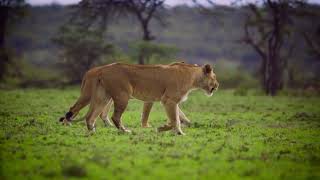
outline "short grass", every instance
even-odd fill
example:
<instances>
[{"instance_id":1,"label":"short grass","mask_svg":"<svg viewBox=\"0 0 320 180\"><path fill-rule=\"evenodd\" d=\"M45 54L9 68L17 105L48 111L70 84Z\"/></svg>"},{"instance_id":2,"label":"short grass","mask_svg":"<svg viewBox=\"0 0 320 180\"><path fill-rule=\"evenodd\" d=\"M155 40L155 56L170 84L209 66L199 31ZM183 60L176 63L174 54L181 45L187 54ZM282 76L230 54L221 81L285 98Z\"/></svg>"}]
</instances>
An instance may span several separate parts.
<instances>
[{"instance_id":1,"label":"short grass","mask_svg":"<svg viewBox=\"0 0 320 180\"><path fill-rule=\"evenodd\" d=\"M104 127L101 120L97 119L97 132L93 135L89 135L83 122L75 123L71 126L63 126L58 123L58 118L65 113L79 95L79 88L72 88L63 90L39 90L35 89L4 91L0 91L0 122L1 128L0 135L1 179L39 179L52 178L56 179L75 178L98 179L237 179L241 178L258 179L320 179L320 97L271 97L250 95L246 96L235 96L229 91L221 91L208 98L200 92L191 94L188 100L182 106L183 110L193 123L190 127L183 127L186 136L176 136L171 132L157 133L155 129L166 122L166 117L160 104L156 105L150 115L150 122L154 128L140 129L140 118L142 103L136 100L130 101L129 106L123 117L123 123L134 132L130 134L119 133L114 127ZM81 112L80 116L85 115L86 109Z\"/></svg>"}]
</instances>

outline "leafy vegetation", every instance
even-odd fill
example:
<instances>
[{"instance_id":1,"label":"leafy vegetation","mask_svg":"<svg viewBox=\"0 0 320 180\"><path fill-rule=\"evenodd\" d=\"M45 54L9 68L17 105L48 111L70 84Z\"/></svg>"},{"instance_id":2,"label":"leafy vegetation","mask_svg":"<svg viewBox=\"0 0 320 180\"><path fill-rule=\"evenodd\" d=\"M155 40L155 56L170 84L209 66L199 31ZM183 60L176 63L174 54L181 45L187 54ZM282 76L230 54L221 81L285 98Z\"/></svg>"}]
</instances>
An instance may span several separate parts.
<instances>
[{"instance_id":1,"label":"leafy vegetation","mask_svg":"<svg viewBox=\"0 0 320 180\"><path fill-rule=\"evenodd\" d=\"M248 8L242 7L233 8L221 6L217 6L212 9L214 16L210 16L200 13L197 8L185 6L177 6L163 9L163 13L165 17L165 27L156 22L150 22L149 27L151 33L157 38L149 44L145 43L139 43L142 36L141 28L138 21L135 17L130 17L120 16L108 24L108 28L104 38L98 41L113 45L117 52L110 58L102 58L101 63L110 63L116 61L124 61L135 63L137 62L141 53L138 51L145 50L153 56L144 60L149 63L163 63L168 61L183 60L192 63L203 64L205 61L215 65L219 61L228 65L233 63L237 67L233 72L227 71L230 69L221 69L221 72L228 73L232 76L225 77L221 84L228 84L221 87L237 87L237 83L230 83L226 81L230 79L234 80L237 79L239 74L245 72L245 76L241 81L254 79L258 81L260 76L258 74L261 60L256 52L249 46L239 42L244 36L244 23L246 19L245 13L248 13ZM11 31L7 38L8 48L12 49L17 64L27 62L39 68L50 69L60 73L62 68L56 65L63 59L59 55L59 50L66 51L62 48L58 49L57 44L53 43L52 39L58 35L59 29L62 25L68 24L68 21L74 12L70 6L51 5L52 6L28 7L28 15L16 24L15 28ZM287 68L283 73L284 78L283 83L284 87L299 88L306 88L311 87L319 90L319 61L315 57L310 55L308 50L309 48L302 33L310 35L309 39L316 39L317 36L316 31L318 16L311 17L307 16L294 17L292 22L295 27L290 36L290 40L295 46L292 51L292 56L288 62ZM304 8L312 14L319 12L319 5L309 4ZM286 44L284 48L287 52L290 48ZM169 52L169 55L162 57L165 52ZM81 33L76 33L75 36L82 35ZM251 80L245 84L252 84ZM163 45L170 45L169 48ZM63 83L67 77L63 78ZM28 84L23 81L22 84ZM64 35L68 35L67 31ZM99 45L97 49L101 49Z\"/></svg>"},{"instance_id":2,"label":"leafy vegetation","mask_svg":"<svg viewBox=\"0 0 320 180\"><path fill-rule=\"evenodd\" d=\"M81 26L73 25L66 26L62 26L60 30L59 35L53 40L62 48L60 66L64 71L65 75L70 78L71 82L75 82L80 83L82 78L86 71L94 66L101 64L102 58L107 59L108 56L112 56L114 53L114 49L113 45L105 42L103 36L101 32L96 30L90 30Z\"/></svg>"},{"instance_id":3,"label":"leafy vegetation","mask_svg":"<svg viewBox=\"0 0 320 180\"><path fill-rule=\"evenodd\" d=\"M143 53L144 59L144 63L149 64L155 64L160 62L164 63L168 63L172 61L176 55L178 51L176 47L168 45L163 44L159 44L146 41L139 41L141 42L134 43L131 45L131 49L132 49L130 53L131 59L135 59L138 60L141 55L142 51Z\"/></svg>"},{"instance_id":4,"label":"leafy vegetation","mask_svg":"<svg viewBox=\"0 0 320 180\"><path fill-rule=\"evenodd\" d=\"M64 90L50 89L43 90L31 89L7 91L0 90L0 127L1 179L25 179L25 177L40 178L54 178L58 179L67 178L130 179L208 179L217 178L236 179L245 177L255 179L320 179L320 98L315 96L305 97L301 96L289 97L284 95L275 97L260 96L255 92L243 93L239 96L230 91L219 91L208 99L202 92L192 93L182 107L187 116L193 121L191 127L183 127L187 136L175 136L172 132L156 133L155 129L166 122L165 114L159 103L155 105L150 116L150 122L153 128L144 129L140 128L140 118L142 103L136 100L132 100L123 116L124 124L133 131L132 135L120 133L113 127L104 127L101 120L97 120L97 132L93 135L89 135L83 122L75 123L71 126L63 126L58 123L58 119L76 99L79 94L79 88L69 88ZM78 116L84 116L85 110Z\"/></svg>"}]
</instances>

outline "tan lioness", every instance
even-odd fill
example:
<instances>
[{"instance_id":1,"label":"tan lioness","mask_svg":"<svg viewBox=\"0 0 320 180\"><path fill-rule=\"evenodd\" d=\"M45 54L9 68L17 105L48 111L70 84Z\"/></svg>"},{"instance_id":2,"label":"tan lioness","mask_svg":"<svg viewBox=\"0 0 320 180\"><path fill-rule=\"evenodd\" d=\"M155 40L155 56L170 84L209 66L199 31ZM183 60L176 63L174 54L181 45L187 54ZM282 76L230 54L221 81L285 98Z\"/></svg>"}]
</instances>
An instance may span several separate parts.
<instances>
[{"instance_id":1,"label":"tan lioness","mask_svg":"<svg viewBox=\"0 0 320 180\"><path fill-rule=\"evenodd\" d=\"M101 113L111 104L111 98L114 102L114 111L111 119L117 128L125 132L131 132L123 126L121 122L121 116L126 108L130 98L135 98L143 101L147 103L151 103L159 100L165 108L168 117L169 123L163 126L158 128L158 131L164 131L172 129L179 134L184 134L181 129L180 124L180 117L183 113L179 109L178 105L187 98L189 92L196 89L201 89L211 96L213 91L217 89L219 85L215 75L210 65L200 66L183 63L175 63L167 65L132 65L120 63L114 63L89 70L86 76L93 79L91 86L91 93L81 95L75 104L65 116L63 121L70 121L83 107L87 105L89 99L90 107L86 117L87 128L90 130L95 130L95 120L99 115L104 119L105 114ZM84 89L85 79L82 86L82 92Z\"/></svg>"},{"instance_id":2,"label":"tan lioness","mask_svg":"<svg viewBox=\"0 0 320 180\"><path fill-rule=\"evenodd\" d=\"M73 116L68 120L71 120L75 118L81 109L89 104L92 94L93 85L95 81L94 81L96 76L95 75L97 71L97 70L102 67L94 67L85 74L82 81L81 88L81 104L80 106L77 102L74 107L73 105L70 109L71 112L73 112ZM141 127L146 128L151 127L148 122L148 118L153 105L153 102L144 102L143 110L141 118ZM112 103L112 99L110 99L110 100L102 111L100 115L101 120L102 119L106 126L113 126L109 119L108 114L111 108ZM179 110L179 118L182 124L189 125L190 125L190 121L178 106ZM175 62L168 65L174 65L178 63L185 63L182 61L180 62ZM66 120L63 116L60 120L61 121ZM67 124L71 123L71 121L66 121ZM78 121L83 119L84 118L80 118Z\"/></svg>"}]
</instances>

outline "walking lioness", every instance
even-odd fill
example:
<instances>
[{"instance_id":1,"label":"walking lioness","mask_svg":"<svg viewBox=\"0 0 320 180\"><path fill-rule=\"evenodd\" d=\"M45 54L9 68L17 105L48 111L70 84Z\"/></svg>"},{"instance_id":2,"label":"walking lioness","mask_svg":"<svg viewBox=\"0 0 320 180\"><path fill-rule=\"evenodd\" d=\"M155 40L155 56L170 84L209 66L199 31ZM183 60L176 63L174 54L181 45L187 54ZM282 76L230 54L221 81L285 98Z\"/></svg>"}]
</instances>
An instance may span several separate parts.
<instances>
[{"instance_id":1,"label":"walking lioness","mask_svg":"<svg viewBox=\"0 0 320 180\"><path fill-rule=\"evenodd\" d=\"M89 74L92 86L90 96L82 93L78 100L70 109L63 119L63 121L69 121L90 101L90 107L86 117L86 121L88 130L95 130L95 121L98 116L104 116L103 110L110 104L112 99L114 102L114 111L111 118L116 127L122 131L127 132L131 132L123 126L121 122L121 116L126 108L130 98L135 98L143 101L148 104L159 100L164 106L169 120L168 124L158 128L158 131L164 131L173 129L178 134L183 135L180 125L180 118L183 113L178 106L180 102L186 100L189 92L196 89L203 89L210 97L215 89L216 91L219 85L210 65L199 66L183 63L175 63L167 65L134 65L118 63L111 64L92 69ZM81 87L84 87L85 79Z\"/></svg>"}]
</instances>

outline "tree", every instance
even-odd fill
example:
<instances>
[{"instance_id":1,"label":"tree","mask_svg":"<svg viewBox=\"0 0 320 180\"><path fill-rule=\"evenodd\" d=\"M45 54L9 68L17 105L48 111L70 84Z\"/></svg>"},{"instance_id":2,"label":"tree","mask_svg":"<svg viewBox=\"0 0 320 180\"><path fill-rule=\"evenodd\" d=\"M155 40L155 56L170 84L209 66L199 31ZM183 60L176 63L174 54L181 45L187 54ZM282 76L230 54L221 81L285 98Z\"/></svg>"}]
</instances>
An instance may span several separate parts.
<instances>
[{"instance_id":1,"label":"tree","mask_svg":"<svg viewBox=\"0 0 320 180\"><path fill-rule=\"evenodd\" d=\"M109 19L115 18L124 14L131 15L135 16L140 24L143 36L142 35L142 40L148 42L153 40L156 38L151 34L150 27L150 23L152 19L156 19L164 25L163 18L160 11L164 9L164 0L82 0L79 4L77 14L88 17L84 23L88 26L99 24L102 29L105 30ZM139 56L139 64L145 64L145 58L143 48Z\"/></svg>"},{"instance_id":2,"label":"tree","mask_svg":"<svg viewBox=\"0 0 320 180\"><path fill-rule=\"evenodd\" d=\"M11 20L22 17L24 13L23 13L26 6L24 0L0 0L0 80L2 80L7 70L7 66L10 61L10 58L7 51L6 46L6 42L5 40L8 28L9 22Z\"/></svg>"},{"instance_id":3,"label":"tree","mask_svg":"<svg viewBox=\"0 0 320 180\"><path fill-rule=\"evenodd\" d=\"M178 50L176 47L163 44L158 44L150 42L142 41L138 42L137 42L131 45L132 52L131 53L131 57L134 59L138 58L140 56L140 52L144 52L145 63L154 63L154 61L159 62L159 61L164 62L169 61L167 60L173 58L176 54Z\"/></svg>"},{"instance_id":4,"label":"tree","mask_svg":"<svg viewBox=\"0 0 320 180\"><path fill-rule=\"evenodd\" d=\"M308 47L310 54L315 57L319 59L320 59L320 25L319 25L309 34L308 35L305 31L303 34L303 36Z\"/></svg>"},{"instance_id":5,"label":"tree","mask_svg":"<svg viewBox=\"0 0 320 180\"><path fill-rule=\"evenodd\" d=\"M140 23L142 31L143 31L143 36L142 40L147 42L155 39L155 37L151 35L150 28L150 22L153 17L158 18L158 20L162 21L161 16L156 14L159 10L159 9L164 7L163 6L164 0L128 0L128 9L135 14ZM146 59L144 48L143 47L139 53L139 64L144 64Z\"/></svg>"},{"instance_id":6,"label":"tree","mask_svg":"<svg viewBox=\"0 0 320 180\"><path fill-rule=\"evenodd\" d=\"M293 22L292 18L295 14L295 8L303 4L303 1L295 0L297 1L283 0L263 0L260 2L264 5L261 7L255 4L250 4L247 6L249 10L246 21L244 25L244 29L245 35L242 41L249 45L258 53L262 60L260 72L262 85L267 95L276 95L279 89L281 89L283 85L283 72L287 64L287 60L292 51L292 47L288 48L288 39L290 35L291 27ZM285 51L286 47L289 51Z\"/></svg>"},{"instance_id":7,"label":"tree","mask_svg":"<svg viewBox=\"0 0 320 180\"><path fill-rule=\"evenodd\" d=\"M114 50L112 45L105 42L101 35L100 31L85 28L81 26L71 24L61 27L60 31L54 41L58 45L62 48L61 53L62 60L61 62L61 66L63 70L67 75L72 83L80 83L85 72L95 65L101 63L101 58L105 55L109 55L113 54Z\"/></svg>"}]
</instances>

